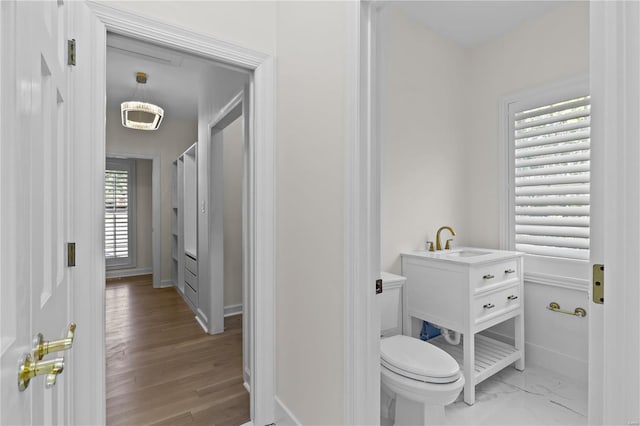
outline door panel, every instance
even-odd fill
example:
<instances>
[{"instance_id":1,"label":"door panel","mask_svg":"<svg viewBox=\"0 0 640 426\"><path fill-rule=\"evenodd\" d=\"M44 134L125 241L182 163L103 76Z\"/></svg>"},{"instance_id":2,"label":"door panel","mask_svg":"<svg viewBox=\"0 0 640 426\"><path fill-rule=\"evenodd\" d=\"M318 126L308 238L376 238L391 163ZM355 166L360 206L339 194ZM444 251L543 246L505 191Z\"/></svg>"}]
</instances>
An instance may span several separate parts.
<instances>
[{"instance_id":1,"label":"door panel","mask_svg":"<svg viewBox=\"0 0 640 426\"><path fill-rule=\"evenodd\" d=\"M2 374L0 424L68 424L65 396L69 390L63 374L58 376L56 385L45 390L44 377L34 377L25 391L19 392L17 384L18 361L22 354L31 352L35 333L42 333L45 340L55 340L65 337L69 321L69 270L66 266L66 242L68 238L68 214L70 197L66 190L68 183L68 165L67 66L64 61L67 20L66 5L60 1L44 2L2 2L2 49L6 65L2 69L2 94L11 94L15 103L13 110L3 105L2 128L3 134L1 152L2 170L0 190L2 243L0 259L0 269L7 280L2 287L2 327L1 370ZM66 353L48 354L45 359L64 357Z\"/></svg>"}]
</instances>

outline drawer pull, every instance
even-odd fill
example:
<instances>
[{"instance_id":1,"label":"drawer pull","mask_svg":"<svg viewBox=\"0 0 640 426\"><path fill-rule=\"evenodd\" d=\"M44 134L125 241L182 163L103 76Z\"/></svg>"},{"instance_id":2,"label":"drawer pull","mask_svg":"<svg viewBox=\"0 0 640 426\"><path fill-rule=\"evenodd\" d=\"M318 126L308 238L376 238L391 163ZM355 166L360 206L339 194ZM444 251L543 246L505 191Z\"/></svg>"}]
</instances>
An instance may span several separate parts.
<instances>
[{"instance_id":1,"label":"drawer pull","mask_svg":"<svg viewBox=\"0 0 640 426\"><path fill-rule=\"evenodd\" d=\"M508 269L503 272L506 274L511 274L517 272L513 269Z\"/></svg>"},{"instance_id":2,"label":"drawer pull","mask_svg":"<svg viewBox=\"0 0 640 426\"><path fill-rule=\"evenodd\" d=\"M485 280L489 280L495 278L495 276L490 274L486 274L488 275L484 275L483 278Z\"/></svg>"},{"instance_id":3,"label":"drawer pull","mask_svg":"<svg viewBox=\"0 0 640 426\"><path fill-rule=\"evenodd\" d=\"M514 300L518 299L518 296L516 295L511 295L506 298L511 301Z\"/></svg>"},{"instance_id":4,"label":"drawer pull","mask_svg":"<svg viewBox=\"0 0 640 426\"><path fill-rule=\"evenodd\" d=\"M487 309L491 309L495 307L495 305L491 303L488 303L482 306L484 307L482 308Z\"/></svg>"}]
</instances>

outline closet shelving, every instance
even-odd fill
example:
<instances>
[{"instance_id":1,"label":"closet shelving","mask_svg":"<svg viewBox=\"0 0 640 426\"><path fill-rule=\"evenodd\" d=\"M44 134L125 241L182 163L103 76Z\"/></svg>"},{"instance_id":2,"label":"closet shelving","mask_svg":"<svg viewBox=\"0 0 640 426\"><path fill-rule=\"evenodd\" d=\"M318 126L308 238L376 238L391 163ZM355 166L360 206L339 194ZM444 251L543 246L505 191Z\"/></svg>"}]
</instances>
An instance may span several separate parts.
<instances>
[{"instance_id":1,"label":"closet shelving","mask_svg":"<svg viewBox=\"0 0 640 426\"><path fill-rule=\"evenodd\" d=\"M171 223L172 237L172 278L177 288L192 309L196 311L198 304L197 259L197 143L194 143L172 163L172 195L171 199L172 211Z\"/></svg>"}]
</instances>

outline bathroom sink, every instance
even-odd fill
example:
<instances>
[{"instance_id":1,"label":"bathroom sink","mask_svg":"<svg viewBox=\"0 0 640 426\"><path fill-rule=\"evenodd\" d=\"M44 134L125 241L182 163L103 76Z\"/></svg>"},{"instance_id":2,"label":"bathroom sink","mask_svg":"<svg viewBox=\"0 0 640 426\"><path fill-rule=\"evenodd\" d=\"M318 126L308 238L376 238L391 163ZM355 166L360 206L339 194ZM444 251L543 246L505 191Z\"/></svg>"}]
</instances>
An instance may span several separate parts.
<instances>
[{"instance_id":1,"label":"bathroom sink","mask_svg":"<svg viewBox=\"0 0 640 426\"><path fill-rule=\"evenodd\" d=\"M458 251L452 251L454 252L444 254L445 256L460 257L473 257L486 255L492 253L488 251L474 250L460 250Z\"/></svg>"}]
</instances>

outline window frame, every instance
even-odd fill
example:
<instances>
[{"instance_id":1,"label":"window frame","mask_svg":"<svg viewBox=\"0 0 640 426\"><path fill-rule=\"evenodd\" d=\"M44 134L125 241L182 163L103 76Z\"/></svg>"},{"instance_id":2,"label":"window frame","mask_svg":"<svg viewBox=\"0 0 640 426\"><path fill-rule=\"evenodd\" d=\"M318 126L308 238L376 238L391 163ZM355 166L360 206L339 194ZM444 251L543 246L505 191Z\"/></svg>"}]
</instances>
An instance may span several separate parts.
<instances>
[{"instance_id":1,"label":"window frame","mask_svg":"<svg viewBox=\"0 0 640 426\"><path fill-rule=\"evenodd\" d=\"M514 124L510 116L510 105L517 104L519 108L529 109L583 96L590 93L589 79L587 75L558 82L532 89L519 91L500 99L499 106L499 203L500 219L500 249L515 251L515 148L511 140L514 130ZM589 264L589 260L573 259L539 255L525 253L525 277L536 277L538 281L548 279L555 282L555 277L562 277L564 282L570 277L583 278L585 266Z\"/></svg>"},{"instance_id":2,"label":"window frame","mask_svg":"<svg viewBox=\"0 0 640 426\"><path fill-rule=\"evenodd\" d=\"M104 228L106 225L104 216L103 217L103 255L105 259L106 270L111 270L135 268L137 260L136 257L136 251L137 247L136 242L136 182L136 163L135 159L121 158L107 158L105 165L105 179L107 170L122 170L128 172L128 258L106 258L106 238L104 235ZM106 179L103 183L103 190L106 191ZM106 203L103 207L103 214L106 215ZM104 191L103 193L103 201L104 199Z\"/></svg>"}]
</instances>

